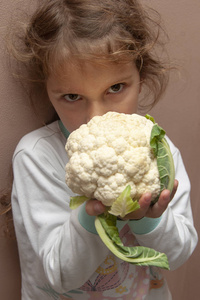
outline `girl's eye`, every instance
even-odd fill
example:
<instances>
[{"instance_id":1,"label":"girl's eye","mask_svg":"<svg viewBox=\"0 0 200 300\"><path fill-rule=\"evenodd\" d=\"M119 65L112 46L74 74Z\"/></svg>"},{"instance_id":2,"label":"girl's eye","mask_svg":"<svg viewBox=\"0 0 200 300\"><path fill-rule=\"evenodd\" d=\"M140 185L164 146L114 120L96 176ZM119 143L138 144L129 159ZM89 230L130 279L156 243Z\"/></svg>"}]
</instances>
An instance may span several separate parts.
<instances>
[{"instance_id":1,"label":"girl's eye","mask_svg":"<svg viewBox=\"0 0 200 300\"><path fill-rule=\"evenodd\" d=\"M74 102L80 99L82 97L80 95L76 94L68 94L64 95L64 97L67 101L72 102Z\"/></svg>"},{"instance_id":2,"label":"girl's eye","mask_svg":"<svg viewBox=\"0 0 200 300\"><path fill-rule=\"evenodd\" d=\"M108 90L108 93L117 93L121 91L123 89L124 85L125 84L120 83L119 84L115 84L111 86Z\"/></svg>"}]
</instances>

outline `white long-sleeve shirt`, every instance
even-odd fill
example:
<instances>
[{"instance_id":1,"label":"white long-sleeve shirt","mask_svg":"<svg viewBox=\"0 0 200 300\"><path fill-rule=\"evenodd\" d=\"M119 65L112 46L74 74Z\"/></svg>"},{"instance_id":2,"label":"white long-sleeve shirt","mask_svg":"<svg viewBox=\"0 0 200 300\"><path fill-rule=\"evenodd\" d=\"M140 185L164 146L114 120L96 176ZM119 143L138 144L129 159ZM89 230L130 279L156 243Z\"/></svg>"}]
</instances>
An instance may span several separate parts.
<instances>
[{"instance_id":1,"label":"white long-sleeve shirt","mask_svg":"<svg viewBox=\"0 0 200 300\"><path fill-rule=\"evenodd\" d=\"M70 198L73 194L65 182L65 168L68 158L65 150L66 138L61 131L57 120L50 125L29 133L19 143L14 153L13 162L14 178L12 196L12 204L16 234L18 243L22 277L22 300L72 299L76 300L95 299L103 300L116 299L171 299L161 272L158 268L140 267L126 263L115 257L107 248L96 233L94 227L94 218L87 215L84 210L84 206L72 211L69 207ZM172 270L182 265L191 255L197 243L197 234L194 227L190 201L190 183L179 151L168 138L169 144L174 158L176 177L179 181L179 188L174 198L167 209L159 220L145 218L139 221L119 222L121 239L126 243L139 244L165 253L168 257L169 263Z\"/></svg>"}]
</instances>

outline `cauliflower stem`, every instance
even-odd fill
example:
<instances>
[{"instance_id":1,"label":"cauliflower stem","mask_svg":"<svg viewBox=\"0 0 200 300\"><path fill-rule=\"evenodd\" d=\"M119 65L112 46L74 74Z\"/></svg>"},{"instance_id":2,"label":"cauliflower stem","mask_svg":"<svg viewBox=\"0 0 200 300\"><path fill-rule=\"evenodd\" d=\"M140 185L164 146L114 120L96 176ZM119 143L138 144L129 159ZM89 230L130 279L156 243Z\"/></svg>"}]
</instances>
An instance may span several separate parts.
<instances>
[{"instance_id":1,"label":"cauliflower stem","mask_svg":"<svg viewBox=\"0 0 200 300\"><path fill-rule=\"evenodd\" d=\"M163 253L158 252L153 249L145 247L140 246L128 247L124 246L120 239L118 230L116 225L117 217L110 214L103 214L97 217L96 216L95 225L96 229L100 237L104 243L109 249L112 253L121 259L132 264L143 266L153 266L160 267L165 269L169 269L169 266L167 256Z\"/></svg>"}]
</instances>

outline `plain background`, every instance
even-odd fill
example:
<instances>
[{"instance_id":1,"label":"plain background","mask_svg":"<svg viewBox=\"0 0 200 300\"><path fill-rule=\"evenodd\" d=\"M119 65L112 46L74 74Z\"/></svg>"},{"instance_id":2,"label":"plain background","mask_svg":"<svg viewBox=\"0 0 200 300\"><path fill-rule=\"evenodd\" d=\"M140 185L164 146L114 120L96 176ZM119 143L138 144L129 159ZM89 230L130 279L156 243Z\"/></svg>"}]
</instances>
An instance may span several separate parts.
<instances>
[{"instance_id":1,"label":"plain background","mask_svg":"<svg viewBox=\"0 0 200 300\"><path fill-rule=\"evenodd\" d=\"M199 155L200 151L200 115L200 40L199 36L200 28L200 0L184 0L180 1L168 0L150 0L148 1L142 0L142 2L156 9L160 12L165 25L170 41L168 47L168 52L173 63L179 66L179 73L172 74L169 86L163 100L149 113L155 117L155 120L163 126L172 140L181 151L192 185L191 199L195 225L198 232L200 228L199 212L200 210L200 177L199 175L200 163ZM0 0L0 59L1 63L0 74L0 189L6 187L7 183L7 178L13 152L20 138L26 133L41 126L41 122L32 112L27 103L26 95L15 82L12 77L6 63L4 48L4 39L6 28L9 24L11 18L17 7L26 10L31 10L30 3L35 2L28 0L19 1L17 0ZM0 298L6 300L20 300L20 271L18 259L16 241L10 238L3 237L2 228L0 238ZM178 300L184 300L188 299L199 300L200 255L199 244L194 253L185 265L172 272L165 272L173 295L173 299ZM1 222L3 226L3 220Z\"/></svg>"}]
</instances>

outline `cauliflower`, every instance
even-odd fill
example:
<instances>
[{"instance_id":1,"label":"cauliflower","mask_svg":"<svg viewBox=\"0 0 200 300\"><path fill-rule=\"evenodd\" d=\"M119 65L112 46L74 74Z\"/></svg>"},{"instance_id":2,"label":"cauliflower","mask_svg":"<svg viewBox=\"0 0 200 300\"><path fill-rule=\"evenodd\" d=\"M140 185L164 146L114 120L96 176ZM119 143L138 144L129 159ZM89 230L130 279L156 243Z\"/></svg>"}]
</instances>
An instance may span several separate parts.
<instances>
[{"instance_id":1,"label":"cauliflower","mask_svg":"<svg viewBox=\"0 0 200 300\"><path fill-rule=\"evenodd\" d=\"M75 209L81 204L90 199L94 198L101 201L108 208L105 213L96 217L95 224L96 229L100 237L111 252L121 259L130 263L142 266L155 266L169 269L168 259L164 253L160 253L152 249L140 246L134 247L130 247L124 246L119 236L118 228L116 224L118 216L123 217L127 214L139 208L138 201L142 194L146 192L152 193L153 203L157 201L160 193L164 188L173 189L174 179L174 167L172 155L167 142L164 137L165 133L163 129L155 123L154 119L148 115L144 117L134 114L131 115L113 112L109 112L102 116L96 116L86 124L80 126L80 128L71 133L66 144L66 150L69 157L69 161L66 166L66 182L73 192L79 195L71 198L70 205L71 209Z\"/></svg>"},{"instance_id":2,"label":"cauliflower","mask_svg":"<svg viewBox=\"0 0 200 300\"><path fill-rule=\"evenodd\" d=\"M156 198L160 192L160 184L159 173L157 165L157 160L150 145L150 139L152 128L155 124L150 120L136 114L131 115L113 112L109 112L102 116L96 116L86 124L84 124L78 129L71 133L66 144L66 150L70 159L66 167L66 182L74 193L99 200L106 206L112 206L113 203L129 184L131 188L131 193L130 195L132 199L139 199L143 193L148 192L152 193L152 199Z\"/></svg>"}]
</instances>

